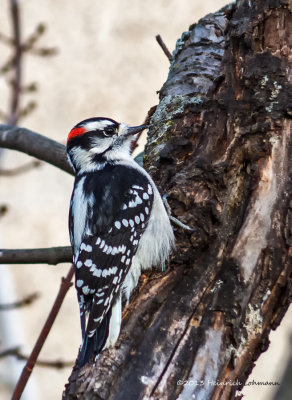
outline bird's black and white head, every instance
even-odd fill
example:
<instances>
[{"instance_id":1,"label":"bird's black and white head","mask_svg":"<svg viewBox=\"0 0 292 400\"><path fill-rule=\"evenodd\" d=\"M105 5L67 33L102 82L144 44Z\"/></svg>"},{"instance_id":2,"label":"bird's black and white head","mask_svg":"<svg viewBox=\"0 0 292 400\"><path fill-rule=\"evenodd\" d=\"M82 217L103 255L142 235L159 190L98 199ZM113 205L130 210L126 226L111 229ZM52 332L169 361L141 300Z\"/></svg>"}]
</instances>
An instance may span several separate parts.
<instances>
[{"instance_id":1,"label":"bird's black and white head","mask_svg":"<svg viewBox=\"0 0 292 400\"><path fill-rule=\"evenodd\" d=\"M130 148L133 135L147 128L147 125L131 127L123 123L119 123L109 118L98 117L84 120L77 124L69 133L67 143L67 152L69 161L76 172L80 171L84 172L92 171L101 168L106 162L114 163L130 158Z\"/></svg>"}]
</instances>

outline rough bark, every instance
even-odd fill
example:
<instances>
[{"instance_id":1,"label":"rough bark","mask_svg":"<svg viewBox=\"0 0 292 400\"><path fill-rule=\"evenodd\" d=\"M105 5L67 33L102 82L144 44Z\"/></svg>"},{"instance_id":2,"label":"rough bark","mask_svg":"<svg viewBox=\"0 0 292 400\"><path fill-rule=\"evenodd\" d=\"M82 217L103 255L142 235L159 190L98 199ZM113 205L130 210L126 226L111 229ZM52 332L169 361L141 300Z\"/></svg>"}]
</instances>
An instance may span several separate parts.
<instances>
[{"instance_id":1,"label":"rough bark","mask_svg":"<svg viewBox=\"0 0 292 400\"><path fill-rule=\"evenodd\" d=\"M292 171L291 123L292 109L291 92L292 4L287 0L239 1L234 5L206 17L183 34L176 47L167 80L160 92L160 102L154 115L146 149L145 165L168 198L174 216L197 229L194 233L176 229L177 249L167 272L143 275L140 285L124 315L122 331L116 347L107 350L81 370L75 366L62 399L181 399L233 399L244 384L258 356L267 348L269 332L278 326L291 300L292 204L290 199Z\"/></svg>"}]
</instances>

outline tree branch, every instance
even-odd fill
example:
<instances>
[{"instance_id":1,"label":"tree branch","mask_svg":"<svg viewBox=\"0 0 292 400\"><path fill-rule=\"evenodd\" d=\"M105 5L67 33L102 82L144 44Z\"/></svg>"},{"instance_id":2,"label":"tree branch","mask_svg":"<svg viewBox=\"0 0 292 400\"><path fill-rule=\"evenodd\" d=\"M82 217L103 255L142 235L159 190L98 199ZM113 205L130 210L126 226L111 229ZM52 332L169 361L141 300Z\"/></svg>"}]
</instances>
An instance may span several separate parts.
<instances>
[{"instance_id":1,"label":"tree branch","mask_svg":"<svg viewBox=\"0 0 292 400\"><path fill-rule=\"evenodd\" d=\"M47 264L54 265L61 263L72 262L72 250L70 246L65 246L63 247L42 248L34 249L0 249L0 264L36 264L43 263Z\"/></svg>"},{"instance_id":2,"label":"tree branch","mask_svg":"<svg viewBox=\"0 0 292 400\"><path fill-rule=\"evenodd\" d=\"M49 333L59 311L67 292L72 285L71 281L74 274L74 269L73 264L69 270L66 277L62 279L61 285L55 301L53 306L45 323L42 330L22 372L22 373L16 386L11 400L19 400L35 365L36 361Z\"/></svg>"},{"instance_id":3,"label":"tree branch","mask_svg":"<svg viewBox=\"0 0 292 400\"><path fill-rule=\"evenodd\" d=\"M73 365L74 363L73 361L53 360L55 361L43 360L39 360L34 363L38 366L53 368L60 369L68 367ZM28 357L21 352L19 347L13 347L15 348L7 349L0 353L0 358L3 358L9 356L13 356L17 358L18 360L22 360L27 361Z\"/></svg>"},{"instance_id":4,"label":"tree branch","mask_svg":"<svg viewBox=\"0 0 292 400\"><path fill-rule=\"evenodd\" d=\"M0 304L0 311L7 311L11 310L32 304L38 297L39 299L39 293L35 292L37 293L33 293L27 296L21 300L12 303L4 304ZM1 353L0 356L1 358Z\"/></svg>"},{"instance_id":5,"label":"tree branch","mask_svg":"<svg viewBox=\"0 0 292 400\"><path fill-rule=\"evenodd\" d=\"M156 40L162 49L164 53L170 62L172 61L172 55L165 44L161 36L159 34L155 36Z\"/></svg>"},{"instance_id":6,"label":"tree branch","mask_svg":"<svg viewBox=\"0 0 292 400\"><path fill-rule=\"evenodd\" d=\"M19 151L49 163L73 175L74 173L67 159L65 146L53 140L36 133L24 128L16 127L9 125L0 124L0 147Z\"/></svg>"},{"instance_id":7,"label":"tree branch","mask_svg":"<svg viewBox=\"0 0 292 400\"><path fill-rule=\"evenodd\" d=\"M23 173L25 173L33 169L37 168L41 165L40 161L36 160L33 160L23 165L15 167L14 169L0 169L0 176L4 177L8 177L17 176Z\"/></svg>"},{"instance_id":8,"label":"tree branch","mask_svg":"<svg viewBox=\"0 0 292 400\"><path fill-rule=\"evenodd\" d=\"M17 122L19 110L19 100L21 88L21 59L22 53L21 49L20 26L19 7L18 0L10 0L11 12L13 27L13 33L14 39L13 39L15 50L14 63L13 61L15 73L13 82L12 87L13 87L10 111L7 123L13 125Z\"/></svg>"}]
</instances>

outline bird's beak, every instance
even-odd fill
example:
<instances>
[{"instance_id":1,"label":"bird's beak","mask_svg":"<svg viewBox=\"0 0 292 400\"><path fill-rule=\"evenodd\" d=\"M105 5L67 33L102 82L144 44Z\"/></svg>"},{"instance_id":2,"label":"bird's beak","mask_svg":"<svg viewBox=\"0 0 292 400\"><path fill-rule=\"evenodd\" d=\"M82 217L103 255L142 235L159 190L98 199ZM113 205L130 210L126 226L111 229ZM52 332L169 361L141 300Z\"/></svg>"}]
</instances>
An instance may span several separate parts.
<instances>
[{"instance_id":1,"label":"bird's beak","mask_svg":"<svg viewBox=\"0 0 292 400\"><path fill-rule=\"evenodd\" d=\"M141 126L128 127L125 136L128 136L133 135L142 131L145 129L151 128L149 127L152 125L139 125Z\"/></svg>"}]
</instances>

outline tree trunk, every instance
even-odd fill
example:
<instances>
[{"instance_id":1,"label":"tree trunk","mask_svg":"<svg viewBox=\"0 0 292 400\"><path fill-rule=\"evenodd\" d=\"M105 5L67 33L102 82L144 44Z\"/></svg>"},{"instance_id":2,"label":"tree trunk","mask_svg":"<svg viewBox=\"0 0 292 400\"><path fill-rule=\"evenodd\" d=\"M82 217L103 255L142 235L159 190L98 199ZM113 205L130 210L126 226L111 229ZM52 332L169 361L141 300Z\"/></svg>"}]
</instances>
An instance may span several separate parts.
<instances>
[{"instance_id":1,"label":"tree trunk","mask_svg":"<svg viewBox=\"0 0 292 400\"><path fill-rule=\"evenodd\" d=\"M117 346L103 352L96 361L88 364L81 371L75 366L62 399L181 399L233 399L244 384L258 356L267 348L269 331L278 326L289 304L291 296L292 204L290 197L292 172L291 152L291 130L292 4L287 0L242 0L193 24L177 43L167 80L160 92L160 102L154 114L146 148L145 166L159 185L162 194L167 192L173 215L197 230L191 232L176 228L177 250L166 273L143 274L139 287L124 314L122 331Z\"/></svg>"}]
</instances>

